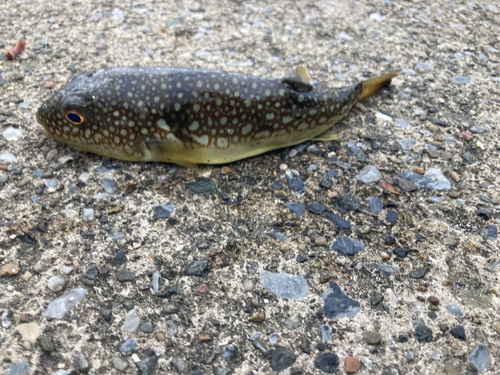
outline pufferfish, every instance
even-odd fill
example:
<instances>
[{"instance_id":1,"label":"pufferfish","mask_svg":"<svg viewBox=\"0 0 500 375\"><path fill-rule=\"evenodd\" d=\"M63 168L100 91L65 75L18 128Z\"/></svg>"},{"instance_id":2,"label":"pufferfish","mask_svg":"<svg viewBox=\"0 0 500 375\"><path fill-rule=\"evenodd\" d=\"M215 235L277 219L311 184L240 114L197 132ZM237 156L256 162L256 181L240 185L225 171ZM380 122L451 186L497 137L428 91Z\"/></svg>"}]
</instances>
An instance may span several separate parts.
<instances>
[{"instance_id":1,"label":"pufferfish","mask_svg":"<svg viewBox=\"0 0 500 375\"><path fill-rule=\"evenodd\" d=\"M359 82L345 88L315 89L310 83L310 75L304 67L297 67L295 76L278 79L269 79L223 71L153 67L116 67L107 69L91 70L81 74L43 104L37 111L36 119L44 128L47 135L73 148L111 158L132 161L150 161L174 163L191 169L200 164L217 164L228 163L258 155L268 151L295 145L311 139L329 140L334 138L328 131L343 118L357 102L373 94L399 74L389 74Z\"/></svg>"}]
</instances>

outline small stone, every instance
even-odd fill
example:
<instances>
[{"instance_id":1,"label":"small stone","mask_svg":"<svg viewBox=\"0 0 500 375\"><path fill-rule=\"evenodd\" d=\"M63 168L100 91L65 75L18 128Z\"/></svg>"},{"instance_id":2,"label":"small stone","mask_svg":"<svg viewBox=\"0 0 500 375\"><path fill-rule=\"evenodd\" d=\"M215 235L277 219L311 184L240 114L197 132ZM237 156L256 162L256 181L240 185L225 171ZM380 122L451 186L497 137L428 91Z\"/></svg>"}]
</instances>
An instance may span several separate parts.
<instances>
[{"instance_id":1,"label":"small stone","mask_svg":"<svg viewBox=\"0 0 500 375\"><path fill-rule=\"evenodd\" d=\"M412 192L418 190L418 186L412 181L404 179L399 179L398 184L399 182L399 186L403 191L408 192Z\"/></svg>"},{"instance_id":2,"label":"small stone","mask_svg":"<svg viewBox=\"0 0 500 375\"><path fill-rule=\"evenodd\" d=\"M62 296L50 302L49 305L43 314L44 317L50 317L54 318L59 319L63 318L67 312L75 306L81 300L88 294L83 288L77 288L73 290L66 293Z\"/></svg>"},{"instance_id":3,"label":"small stone","mask_svg":"<svg viewBox=\"0 0 500 375\"><path fill-rule=\"evenodd\" d=\"M398 218L398 213L394 211L390 210L387 211L386 220L391 226L395 224Z\"/></svg>"},{"instance_id":4,"label":"small stone","mask_svg":"<svg viewBox=\"0 0 500 375\"><path fill-rule=\"evenodd\" d=\"M18 263L8 263L4 265L3 265L1 270L0 272L0 276L3 277L10 276L14 276L18 274L20 270L20 267Z\"/></svg>"},{"instance_id":5,"label":"small stone","mask_svg":"<svg viewBox=\"0 0 500 375\"><path fill-rule=\"evenodd\" d=\"M147 323L142 324L139 329L141 332L146 333L152 333L154 330L153 324L151 322L147 322Z\"/></svg>"},{"instance_id":6,"label":"small stone","mask_svg":"<svg viewBox=\"0 0 500 375\"><path fill-rule=\"evenodd\" d=\"M171 217L175 212L175 207L171 204L163 204L165 205L156 206L154 209L153 217L156 219L167 219Z\"/></svg>"},{"instance_id":7,"label":"small stone","mask_svg":"<svg viewBox=\"0 0 500 375\"><path fill-rule=\"evenodd\" d=\"M347 230L351 229L351 224L345 220L338 216L327 212L326 214L326 218L336 225L341 230Z\"/></svg>"},{"instance_id":8,"label":"small stone","mask_svg":"<svg viewBox=\"0 0 500 375\"><path fill-rule=\"evenodd\" d=\"M368 184L380 181L383 178L381 174L378 169L374 166L365 166L360 172L356 177L356 178L364 183Z\"/></svg>"},{"instance_id":9,"label":"small stone","mask_svg":"<svg viewBox=\"0 0 500 375\"><path fill-rule=\"evenodd\" d=\"M190 183L185 184L186 188L187 188L194 193L198 194L203 193L211 194L212 193L216 193L217 191L216 185L215 182L208 178L197 178L196 180Z\"/></svg>"},{"instance_id":10,"label":"small stone","mask_svg":"<svg viewBox=\"0 0 500 375\"><path fill-rule=\"evenodd\" d=\"M265 320L265 316L264 312L261 311L254 315L250 318L249 317L249 321L253 322L257 322L259 323L264 321Z\"/></svg>"},{"instance_id":11,"label":"small stone","mask_svg":"<svg viewBox=\"0 0 500 375\"><path fill-rule=\"evenodd\" d=\"M413 182L420 188L434 190L451 190L451 184L449 180L443 175L440 169L435 168L431 168L423 175L418 174L411 171L405 172L396 176L399 178L409 180Z\"/></svg>"},{"instance_id":12,"label":"small stone","mask_svg":"<svg viewBox=\"0 0 500 375\"><path fill-rule=\"evenodd\" d=\"M426 326L422 320L419 319L414 323L415 327L415 334L418 342L422 343L431 342L432 340L432 331Z\"/></svg>"},{"instance_id":13,"label":"small stone","mask_svg":"<svg viewBox=\"0 0 500 375\"><path fill-rule=\"evenodd\" d=\"M369 202L370 207L370 211L375 214L378 215L382 212L383 206L383 202L379 199L375 197L370 197L370 204Z\"/></svg>"},{"instance_id":14,"label":"small stone","mask_svg":"<svg viewBox=\"0 0 500 375\"><path fill-rule=\"evenodd\" d=\"M476 211L476 215L477 215L487 220L488 220L491 218L492 214L492 209L487 208L483 207L482 207L477 210Z\"/></svg>"},{"instance_id":15,"label":"small stone","mask_svg":"<svg viewBox=\"0 0 500 375\"><path fill-rule=\"evenodd\" d=\"M85 356L81 353L79 353L76 358L76 367L79 372L85 373L89 372L90 368L89 362L86 360Z\"/></svg>"},{"instance_id":16,"label":"small stone","mask_svg":"<svg viewBox=\"0 0 500 375\"><path fill-rule=\"evenodd\" d=\"M268 236L269 235L275 239L279 241L284 242L287 240L286 235L285 237L282 233L276 232L268 232Z\"/></svg>"},{"instance_id":17,"label":"small stone","mask_svg":"<svg viewBox=\"0 0 500 375\"><path fill-rule=\"evenodd\" d=\"M278 274L269 272L265 270L261 272L260 279L260 283L268 290L279 297L294 300L302 300L307 297L309 288L305 279L301 276L292 275L284 273L280 273Z\"/></svg>"},{"instance_id":18,"label":"small stone","mask_svg":"<svg viewBox=\"0 0 500 375\"><path fill-rule=\"evenodd\" d=\"M435 306L439 305L440 302L438 298L434 296L429 296L428 298L428 302L432 304L433 305L437 305Z\"/></svg>"},{"instance_id":19,"label":"small stone","mask_svg":"<svg viewBox=\"0 0 500 375\"><path fill-rule=\"evenodd\" d=\"M31 370L28 363L26 361L22 361L22 362L11 364L5 373L5 375L19 375L29 373ZM4 360L8 358L4 357Z\"/></svg>"},{"instance_id":20,"label":"small stone","mask_svg":"<svg viewBox=\"0 0 500 375\"><path fill-rule=\"evenodd\" d=\"M463 317L464 315L462 311L459 306L455 305L447 305L446 308L449 312L455 315Z\"/></svg>"},{"instance_id":21,"label":"small stone","mask_svg":"<svg viewBox=\"0 0 500 375\"><path fill-rule=\"evenodd\" d=\"M370 298L371 304L372 306L376 306L381 302L384 300L384 296L380 293L377 291L372 291L370 294Z\"/></svg>"},{"instance_id":22,"label":"small stone","mask_svg":"<svg viewBox=\"0 0 500 375\"><path fill-rule=\"evenodd\" d=\"M125 269L121 269L123 270L120 270L117 276L117 278L120 282L124 282L133 281L134 279L134 273L131 271Z\"/></svg>"},{"instance_id":23,"label":"small stone","mask_svg":"<svg viewBox=\"0 0 500 375\"><path fill-rule=\"evenodd\" d=\"M277 350L272 354L271 363L271 368L275 371L280 371L292 366L295 362L296 361L296 357L292 352L285 350Z\"/></svg>"},{"instance_id":24,"label":"small stone","mask_svg":"<svg viewBox=\"0 0 500 375\"><path fill-rule=\"evenodd\" d=\"M208 286L206 286L208 285L204 283L200 285L197 290L196 293L201 294L207 294L209 290Z\"/></svg>"},{"instance_id":25,"label":"small stone","mask_svg":"<svg viewBox=\"0 0 500 375\"><path fill-rule=\"evenodd\" d=\"M173 357L172 363L179 373L184 373L188 365L183 359L179 357L175 357L174 359Z\"/></svg>"},{"instance_id":26,"label":"small stone","mask_svg":"<svg viewBox=\"0 0 500 375\"><path fill-rule=\"evenodd\" d=\"M353 256L364 251L366 246L361 242L350 238L344 237L339 237L331 244L330 249L338 252L343 255Z\"/></svg>"},{"instance_id":27,"label":"small stone","mask_svg":"<svg viewBox=\"0 0 500 375\"><path fill-rule=\"evenodd\" d=\"M91 209L83 209L83 220L90 221L94 220L94 210L90 208Z\"/></svg>"},{"instance_id":28,"label":"small stone","mask_svg":"<svg viewBox=\"0 0 500 375\"><path fill-rule=\"evenodd\" d=\"M379 252L380 257L384 260L388 260L390 259L390 255L386 252L382 251Z\"/></svg>"},{"instance_id":29,"label":"small stone","mask_svg":"<svg viewBox=\"0 0 500 375\"><path fill-rule=\"evenodd\" d=\"M384 277L388 277L399 272L399 269L393 266L389 265L381 265L374 263L373 265L379 270Z\"/></svg>"},{"instance_id":30,"label":"small stone","mask_svg":"<svg viewBox=\"0 0 500 375\"><path fill-rule=\"evenodd\" d=\"M465 341L466 340L466 336L464 327L460 325L455 327L450 330L450 334L454 337L459 340Z\"/></svg>"},{"instance_id":31,"label":"small stone","mask_svg":"<svg viewBox=\"0 0 500 375\"><path fill-rule=\"evenodd\" d=\"M333 373L338 368L340 364L340 360L338 356L336 354L332 353L326 353L319 355L315 360L315 367L327 373Z\"/></svg>"},{"instance_id":32,"label":"small stone","mask_svg":"<svg viewBox=\"0 0 500 375\"><path fill-rule=\"evenodd\" d=\"M84 276L88 279L93 280L98 276L99 272L97 265L94 263L92 263L87 269L85 272Z\"/></svg>"},{"instance_id":33,"label":"small stone","mask_svg":"<svg viewBox=\"0 0 500 375\"><path fill-rule=\"evenodd\" d=\"M286 320L285 324L287 328L291 331L292 331L301 326L301 320L299 315L293 315Z\"/></svg>"},{"instance_id":34,"label":"small stone","mask_svg":"<svg viewBox=\"0 0 500 375\"><path fill-rule=\"evenodd\" d=\"M360 312L360 304L347 296L347 295L343 293L338 284L333 282L329 284L328 289L324 292L322 297L324 303L323 308L324 314L327 319L335 319L347 317L352 317L356 315Z\"/></svg>"},{"instance_id":35,"label":"small stone","mask_svg":"<svg viewBox=\"0 0 500 375\"><path fill-rule=\"evenodd\" d=\"M296 215L298 217L302 216L304 213L304 207L302 204L295 202L287 202L286 205L290 211Z\"/></svg>"},{"instance_id":36,"label":"small stone","mask_svg":"<svg viewBox=\"0 0 500 375\"><path fill-rule=\"evenodd\" d=\"M327 246L327 242L325 237L317 237L314 242L314 245L317 246Z\"/></svg>"},{"instance_id":37,"label":"small stone","mask_svg":"<svg viewBox=\"0 0 500 375\"><path fill-rule=\"evenodd\" d=\"M345 370L347 374L353 374L357 372L361 366L361 362L356 358L352 357L347 357L345 360Z\"/></svg>"},{"instance_id":38,"label":"small stone","mask_svg":"<svg viewBox=\"0 0 500 375\"><path fill-rule=\"evenodd\" d=\"M315 204L314 204L310 206L309 209L310 212L318 215L322 215L327 209L326 207L321 205Z\"/></svg>"},{"instance_id":39,"label":"small stone","mask_svg":"<svg viewBox=\"0 0 500 375\"><path fill-rule=\"evenodd\" d=\"M254 287L254 281L249 279L245 279L243 283L243 286L246 291L251 291Z\"/></svg>"},{"instance_id":40,"label":"small stone","mask_svg":"<svg viewBox=\"0 0 500 375\"><path fill-rule=\"evenodd\" d=\"M137 341L132 339L128 339L119 349L122 354L128 354L132 352L136 349L138 345Z\"/></svg>"},{"instance_id":41,"label":"small stone","mask_svg":"<svg viewBox=\"0 0 500 375\"><path fill-rule=\"evenodd\" d=\"M382 338L380 334L376 331L370 331L364 334L364 338L367 343L371 345L376 345L381 343Z\"/></svg>"},{"instance_id":42,"label":"small stone","mask_svg":"<svg viewBox=\"0 0 500 375\"><path fill-rule=\"evenodd\" d=\"M468 358L474 366L479 372L482 372L488 368L491 364L491 358L488 350L486 346L482 344L479 344L469 356Z\"/></svg>"},{"instance_id":43,"label":"small stone","mask_svg":"<svg viewBox=\"0 0 500 375\"><path fill-rule=\"evenodd\" d=\"M269 352L266 346L261 341L257 340L252 340L252 345L258 350L265 356L267 356Z\"/></svg>"},{"instance_id":44,"label":"small stone","mask_svg":"<svg viewBox=\"0 0 500 375\"><path fill-rule=\"evenodd\" d=\"M440 323L439 326L440 330L444 333L444 332L448 331L449 327L446 323Z\"/></svg>"},{"instance_id":45,"label":"small stone","mask_svg":"<svg viewBox=\"0 0 500 375\"><path fill-rule=\"evenodd\" d=\"M498 230L496 225L488 225L484 230L484 238L487 240L497 240L498 238Z\"/></svg>"},{"instance_id":46,"label":"small stone","mask_svg":"<svg viewBox=\"0 0 500 375\"><path fill-rule=\"evenodd\" d=\"M140 322L139 318L136 313L135 310L131 310L126 315L124 323L121 328L122 331L130 333L135 331L138 327Z\"/></svg>"},{"instance_id":47,"label":"small stone","mask_svg":"<svg viewBox=\"0 0 500 375\"><path fill-rule=\"evenodd\" d=\"M451 235L448 235L443 238L443 243L448 246L454 246L456 247L459 243L459 239Z\"/></svg>"},{"instance_id":48,"label":"small stone","mask_svg":"<svg viewBox=\"0 0 500 375\"><path fill-rule=\"evenodd\" d=\"M207 259L203 258L197 258L185 268L184 273L185 275L190 276L202 276L209 271L209 262Z\"/></svg>"},{"instance_id":49,"label":"small stone","mask_svg":"<svg viewBox=\"0 0 500 375\"><path fill-rule=\"evenodd\" d=\"M405 258L408 254L408 251L403 248L398 248L393 251L393 252L395 255L401 258Z\"/></svg>"},{"instance_id":50,"label":"small stone","mask_svg":"<svg viewBox=\"0 0 500 375\"><path fill-rule=\"evenodd\" d=\"M465 139L466 141L470 141L473 137L471 132L468 130L466 131L465 131L461 133L460 132L459 138Z\"/></svg>"},{"instance_id":51,"label":"small stone","mask_svg":"<svg viewBox=\"0 0 500 375\"><path fill-rule=\"evenodd\" d=\"M426 266L425 266L418 268L411 272L410 272L409 276L412 278L416 279L420 279L423 278L428 271L430 269Z\"/></svg>"},{"instance_id":52,"label":"small stone","mask_svg":"<svg viewBox=\"0 0 500 375\"><path fill-rule=\"evenodd\" d=\"M63 290L69 280L65 277L56 275L49 278L47 282L47 287L54 292L59 292Z\"/></svg>"},{"instance_id":53,"label":"small stone","mask_svg":"<svg viewBox=\"0 0 500 375\"><path fill-rule=\"evenodd\" d=\"M129 365L126 359L118 356L116 356L112 358L113 367L117 370L121 372L126 372L127 369Z\"/></svg>"}]
</instances>

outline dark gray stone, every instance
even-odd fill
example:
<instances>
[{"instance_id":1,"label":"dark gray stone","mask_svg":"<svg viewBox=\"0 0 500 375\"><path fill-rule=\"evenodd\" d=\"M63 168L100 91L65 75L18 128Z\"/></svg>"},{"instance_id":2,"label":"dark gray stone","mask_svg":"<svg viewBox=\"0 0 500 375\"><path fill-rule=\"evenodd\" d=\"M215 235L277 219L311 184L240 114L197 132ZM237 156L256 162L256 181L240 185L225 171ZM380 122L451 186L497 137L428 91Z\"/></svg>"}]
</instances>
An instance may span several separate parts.
<instances>
[{"instance_id":1,"label":"dark gray stone","mask_svg":"<svg viewBox=\"0 0 500 375\"><path fill-rule=\"evenodd\" d=\"M378 215L382 212L383 208L383 202L379 199L375 197L370 197L370 204L369 202L370 207L370 211L375 214Z\"/></svg>"},{"instance_id":2,"label":"dark gray stone","mask_svg":"<svg viewBox=\"0 0 500 375\"><path fill-rule=\"evenodd\" d=\"M330 249L338 252L343 255L353 256L364 251L366 246L361 242L350 238L342 237L338 237L331 245Z\"/></svg>"},{"instance_id":3,"label":"dark gray stone","mask_svg":"<svg viewBox=\"0 0 500 375\"><path fill-rule=\"evenodd\" d=\"M294 175L291 176L287 175L288 186L293 190L294 190L300 194L303 194L305 190L305 185L303 181L301 180L300 176Z\"/></svg>"},{"instance_id":4,"label":"dark gray stone","mask_svg":"<svg viewBox=\"0 0 500 375\"><path fill-rule=\"evenodd\" d=\"M152 333L154 330L153 324L151 322L147 322L143 324L139 328L141 332L146 333Z\"/></svg>"},{"instance_id":5,"label":"dark gray stone","mask_svg":"<svg viewBox=\"0 0 500 375\"><path fill-rule=\"evenodd\" d=\"M302 216L304 213L304 207L302 204L295 202L287 202L286 205L292 213L293 213L298 217Z\"/></svg>"},{"instance_id":6,"label":"dark gray stone","mask_svg":"<svg viewBox=\"0 0 500 375\"><path fill-rule=\"evenodd\" d=\"M400 188L406 192L412 192L417 190L418 188L418 187L413 181L405 179L400 179L398 184Z\"/></svg>"},{"instance_id":7,"label":"dark gray stone","mask_svg":"<svg viewBox=\"0 0 500 375\"><path fill-rule=\"evenodd\" d=\"M209 262L207 259L201 258L197 258L189 265L185 268L184 273L185 275L192 276L201 276L209 271Z\"/></svg>"},{"instance_id":8,"label":"dark gray stone","mask_svg":"<svg viewBox=\"0 0 500 375\"><path fill-rule=\"evenodd\" d=\"M465 341L466 340L466 336L464 327L460 325L451 329L450 332L452 336L459 340Z\"/></svg>"},{"instance_id":9,"label":"dark gray stone","mask_svg":"<svg viewBox=\"0 0 500 375\"><path fill-rule=\"evenodd\" d=\"M433 342L432 341L432 332L424 323L421 319L419 319L414 322L415 332L416 337L418 342L423 343Z\"/></svg>"},{"instance_id":10,"label":"dark gray stone","mask_svg":"<svg viewBox=\"0 0 500 375\"><path fill-rule=\"evenodd\" d=\"M291 352L283 349L281 350L277 350L272 354L271 363L271 368L275 371L280 371L292 366L295 362L296 360L296 356Z\"/></svg>"},{"instance_id":11,"label":"dark gray stone","mask_svg":"<svg viewBox=\"0 0 500 375\"><path fill-rule=\"evenodd\" d=\"M190 183L185 184L186 188L187 188L191 191L198 194L203 193L216 193L217 191L216 185L215 182L208 178L197 178L196 180Z\"/></svg>"},{"instance_id":12,"label":"dark gray stone","mask_svg":"<svg viewBox=\"0 0 500 375\"><path fill-rule=\"evenodd\" d=\"M474 366L479 372L482 372L488 368L491 364L491 358L488 350L486 346L482 344L479 344L469 356L468 358Z\"/></svg>"},{"instance_id":13,"label":"dark gray stone","mask_svg":"<svg viewBox=\"0 0 500 375\"><path fill-rule=\"evenodd\" d=\"M372 306L376 306L381 302L384 300L384 296L380 293L377 291L372 291L370 294L370 298L371 304Z\"/></svg>"},{"instance_id":14,"label":"dark gray stone","mask_svg":"<svg viewBox=\"0 0 500 375\"><path fill-rule=\"evenodd\" d=\"M395 224L398 218L398 213L394 211L390 210L387 211L386 220L391 226Z\"/></svg>"},{"instance_id":15,"label":"dark gray stone","mask_svg":"<svg viewBox=\"0 0 500 375\"><path fill-rule=\"evenodd\" d=\"M346 317L352 317L356 315L360 312L360 304L350 298L341 291L341 290L337 283L331 282L328 288L325 292L322 297L324 302L323 311L324 309L324 314L327 319L336 319Z\"/></svg>"},{"instance_id":16,"label":"dark gray stone","mask_svg":"<svg viewBox=\"0 0 500 375\"><path fill-rule=\"evenodd\" d=\"M138 369L140 375L153 375L156 371L158 359L157 359L156 355L152 354L154 355L144 357L141 361L137 362L136 365Z\"/></svg>"},{"instance_id":17,"label":"dark gray stone","mask_svg":"<svg viewBox=\"0 0 500 375\"><path fill-rule=\"evenodd\" d=\"M405 172L397 176L399 178L412 181L420 188L435 190L451 190L451 184L449 180L443 175L440 169L431 168L423 175L418 174L412 171Z\"/></svg>"},{"instance_id":18,"label":"dark gray stone","mask_svg":"<svg viewBox=\"0 0 500 375\"><path fill-rule=\"evenodd\" d=\"M96 264L94 263L90 265L85 272L84 276L88 279L93 280L98 276L99 272L99 271Z\"/></svg>"},{"instance_id":19,"label":"dark gray stone","mask_svg":"<svg viewBox=\"0 0 500 375\"><path fill-rule=\"evenodd\" d=\"M269 235L275 239L281 241L281 242L285 242L287 238L282 233L276 232L268 232Z\"/></svg>"},{"instance_id":20,"label":"dark gray stone","mask_svg":"<svg viewBox=\"0 0 500 375\"><path fill-rule=\"evenodd\" d=\"M319 355L315 360L315 367L327 373L333 373L338 368L340 364L340 360L338 356L336 354L332 353L326 353Z\"/></svg>"},{"instance_id":21,"label":"dark gray stone","mask_svg":"<svg viewBox=\"0 0 500 375\"><path fill-rule=\"evenodd\" d=\"M133 281L134 279L134 273L131 271L124 269L118 272L117 279L121 282Z\"/></svg>"},{"instance_id":22,"label":"dark gray stone","mask_svg":"<svg viewBox=\"0 0 500 375\"><path fill-rule=\"evenodd\" d=\"M167 219L171 217L175 212L175 207L171 204L163 204L165 205L156 206L154 209L153 217L157 219Z\"/></svg>"},{"instance_id":23,"label":"dark gray stone","mask_svg":"<svg viewBox=\"0 0 500 375\"><path fill-rule=\"evenodd\" d=\"M89 372L90 368L89 362L86 360L85 356L81 353L79 353L76 358L76 367L79 372L85 373Z\"/></svg>"},{"instance_id":24,"label":"dark gray stone","mask_svg":"<svg viewBox=\"0 0 500 375\"><path fill-rule=\"evenodd\" d=\"M321 205L315 204L314 204L310 206L309 209L310 212L318 215L322 215L327 209L326 207Z\"/></svg>"},{"instance_id":25,"label":"dark gray stone","mask_svg":"<svg viewBox=\"0 0 500 375\"><path fill-rule=\"evenodd\" d=\"M430 269L426 266L425 266L418 268L411 272L410 272L409 276L412 278L416 279L420 279L423 278L428 271Z\"/></svg>"},{"instance_id":26,"label":"dark gray stone","mask_svg":"<svg viewBox=\"0 0 500 375\"><path fill-rule=\"evenodd\" d=\"M399 270L399 269L393 266L389 265L382 265L374 263L374 265L381 273L384 277L388 277L400 271Z\"/></svg>"},{"instance_id":27,"label":"dark gray stone","mask_svg":"<svg viewBox=\"0 0 500 375\"><path fill-rule=\"evenodd\" d=\"M338 216L327 212L325 216L327 216L325 217L340 228L338 229L345 230L352 229L350 223Z\"/></svg>"}]
</instances>

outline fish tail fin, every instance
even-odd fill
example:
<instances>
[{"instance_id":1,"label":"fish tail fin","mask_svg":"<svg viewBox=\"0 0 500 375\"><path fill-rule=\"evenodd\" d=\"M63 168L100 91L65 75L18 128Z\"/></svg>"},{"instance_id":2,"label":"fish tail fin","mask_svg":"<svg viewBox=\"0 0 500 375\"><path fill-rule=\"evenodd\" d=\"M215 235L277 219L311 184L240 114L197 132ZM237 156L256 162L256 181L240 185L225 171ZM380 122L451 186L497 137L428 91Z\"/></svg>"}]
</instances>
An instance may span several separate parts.
<instances>
[{"instance_id":1,"label":"fish tail fin","mask_svg":"<svg viewBox=\"0 0 500 375\"><path fill-rule=\"evenodd\" d=\"M393 73L385 75L380 77L369 79L362 82L362 91L359 100L361 100L377 92L381 88L389 85L392 79L398 76L401 73Z\"/></svg>"}]
</instances>

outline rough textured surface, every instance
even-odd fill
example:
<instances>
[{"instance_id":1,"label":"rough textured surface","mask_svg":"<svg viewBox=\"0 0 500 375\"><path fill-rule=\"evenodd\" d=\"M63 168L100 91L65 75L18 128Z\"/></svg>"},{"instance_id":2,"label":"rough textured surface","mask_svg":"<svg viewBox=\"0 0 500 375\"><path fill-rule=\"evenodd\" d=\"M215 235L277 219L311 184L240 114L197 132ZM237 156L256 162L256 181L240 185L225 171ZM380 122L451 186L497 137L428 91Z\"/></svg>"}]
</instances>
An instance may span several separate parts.
<instances>
[{"instance_id":1,"label":"rough textured surface","mask_svg":"<svg viewBox=\"0 0 500 375\"><path fill-rule=\"evenodd\" d=\"M271 374L271 358L279 350L290 353L295 363L282 372L318 373L317 364L343 368L348 356L361 360L360 374L439 374L455 370L460 375L479 368L487 375L498 374L499 350L498 246L499 184L499 7L491 0L422 1L368 0L359 1L199 2L36 1L6 0L0 2L0 50L12 49L20 38L26 38L26 51L13 62L0 58L0 260L4 275L0 279L0 331L1 373L29 366L31 374L74 373L79 369L93 375L120 371L127 374L175 373L186 364L186 373L198 368L202 373ZM308 67L314 87L339 87L396 70L404 73L388 88L357 106L339 126L345 130L341 141L307 143L232 164L190 170L167 164L120 162L76 151L45 136L33 115L42 101L84 70L121 65L214 68L272 78L289 76L299 64ZM278 298L259 284L261 271L302 276L309 286L308 296L300 302ZM325 318L322 296L333 282L349 298L360 305L357 315L333 320ZM60 318L43 317L51 302L79 288L87 292L77 304L64 300L69 310ZM341 236L365 244L364 251L348 257L328 248ZM355 177L368 165L378 169L383 180L366 184ZM183 272L198 259L207 259L210 265L200 274L187 275ZM68 280L59 292L48 289L48 279L62 275ZM341 230L325 216L326 211L346 221L352 228ZM125 356L119 351L128 339L137 341L137 349ZM410 188L397 176L411 171L418 189ZM290 211L285 203L296 202L307 208L301 217ZM380 344L367 344L363 334L375 331L381 336ZM466 333L465 341L455 339L449 331L460 324ZM372 265L392 266L399 271L387 277ZM296 315L302 324L290 333L285 322ZM36 335L21 335L26 323L36 323ZM155 218L155 207L171 203L164 217ZM323 325L329 325L332 341L322 342ZM393 226L385 220L389 210L398 214ZM333 365L319 355L328 353L338 356ZM421 278L412 278L410 272L427 269ZM281 233L287 241L275 240L268 232ZM426 302L429 296L439 297L439 306ZM158 288L152 286L154 272L159 271ZM127 332L121 331L130 310Z\"/></svg>"}]
</instances>

